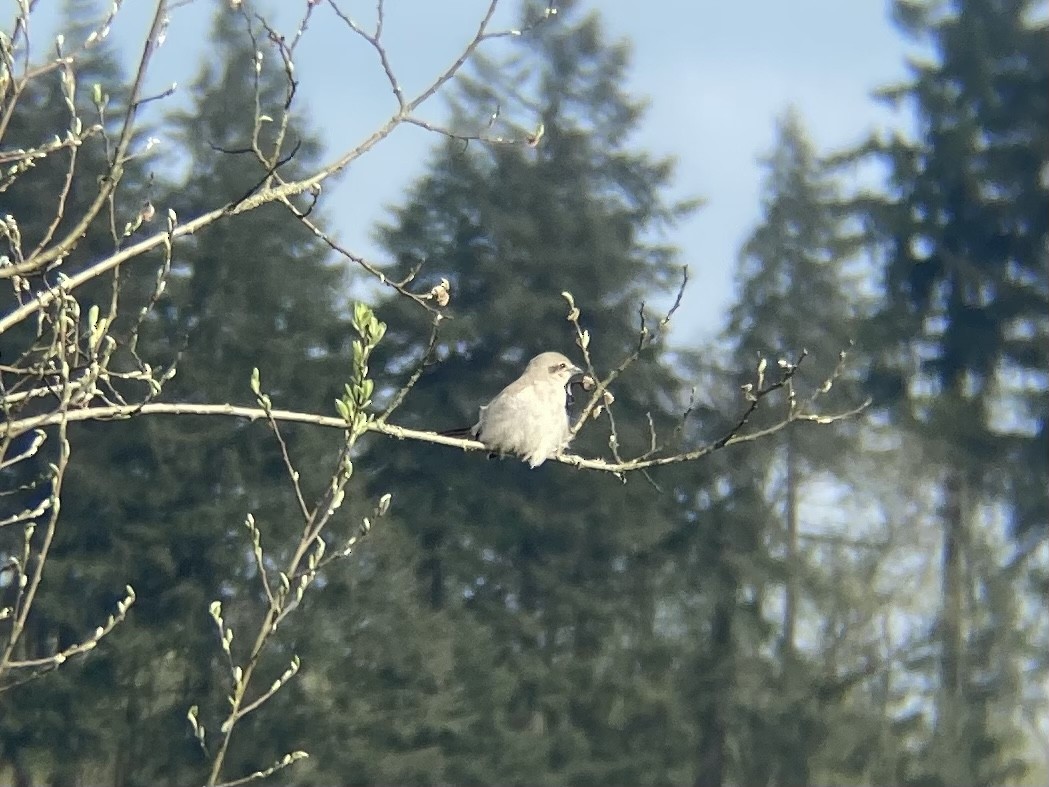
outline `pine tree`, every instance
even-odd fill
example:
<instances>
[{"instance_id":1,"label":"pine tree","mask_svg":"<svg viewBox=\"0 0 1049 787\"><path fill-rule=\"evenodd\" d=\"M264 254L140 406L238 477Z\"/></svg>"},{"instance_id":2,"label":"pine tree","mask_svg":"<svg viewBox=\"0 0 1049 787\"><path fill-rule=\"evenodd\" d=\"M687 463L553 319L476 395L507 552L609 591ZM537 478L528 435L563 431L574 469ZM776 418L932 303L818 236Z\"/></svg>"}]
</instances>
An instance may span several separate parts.
<instances>
[{"instance_id":1,"label":"pine tree","mask_svg":"<svg viewBox=\"0 0 1049 787\"><path fill-rule=\"evenodd\" d=\"M92 760L107 743L107 731L99 726L93 712L108 701L107 670L96 662L80 660L42 678L0 693L0 764L11 764L16 779L32 781L47 771L56 785L73 780L79 763ZM19 98L3 133L4 151L30 150L64 136L73 123L67 101L72 102L82 122L81 131L100 122L112 140L127 99L126 81L108 41L102 40L72 60L72 79L66 83L57 69L33 79ZM70 232L98 193L100 179L109 172L111 160L101 136L90 133L78 147L64 202L58 201L65 188L70 159L69 150L51 152L0 191L0 212L17 220L24 253ZM114 602L123 596L124 581L103 588L91 585L95 566L86 561L66 561L61 543L76 525L73 518L59 520L57 540L47 562L43 585L35 600L19 650L21 659L44 658L77 641L113 611ZM38 482L46 473L47 463L56 459L54 435L34 458L0 472L3 489L3 516L33 506L40 498ZM106 210L93 221L62 262L60 272L70 276L115 247ZM92 3L67 1L62 14L65 52L78 52L99 17ZM121 221L129 205L137 212L149 183L141 162L127 163L116 195L116 221ZM0 336L0 356L9 364L33 346L33 324L22 324ZM22 527L0 528L0 560L7 566L7 557L22 554ZM110 281L85 287L79 295L82 311L112 296ZM153 277L153 272L127 274L123 280L132 303L144 279ZM89 456L91 447L78 439L84 432L70 430L75 461ZM57 270L29 275L29 286L36 290L56 280ZM101 121L93 94L96 85L106 107L105 123ZM13 100L11 80L5 83L5 107ZM17 305L9 287L2 311ZM0 587L4 607L13 587ZM62 742L61 757L52 756L56 742ZM10 385L13 375L4 378L4 386Z\"/></svg>"},{"instance_id":2,"label":"pine tree","mask_svg":"<svg viewBox=\"0 0 1049 787\"><path fill-rule=\"evenodd\" d=\"M899 137L881 150L892 166L892 203L876 207L875 222L889 251L885 282L889 302L884 323L895 326L894 342L923 342L914 386L931 386L939 406L919 391L903 390L907 366L885 366L884 392L897 391L909 417L946 435L943 451L988 458L969 481L999 497L1010 507L1013 531L1018 534L1046 524L1046 492L1029 499L1009 491L1019 475L995 470L1012 457L1045 444L1046 395L1043 388L1016 386L1024 371L1043 369L1046 361L1045 337L1049 293L1045 265L1047 187L1042 177L1049 105L1043 89L1049 79L1049 64L1043 45L1044 24L1031 22L1033 4L1019 0L897 5L897 16L906 33L933 43L936 62L914 65L913 83L887 93L890 98L912 102L918 115L919 137L914 143ZM1015 423L1003 421L994 409L1000 404L1017 406ZM960 424L954 415L962 409L970 415Z\"/></svg>"},{"instance_id":3,"label":"pine tree","mask_svg":"<svg viewBox=\"0 0 1049 787\"><path fill-rule=\"evenodd\" d=\"M1016 703L1017 616L999 593L972 594L969 588L1007 583L1010 572L989 528L988 510L1002 511L1023 552L1044 536L1049 508L1045 486L1049 397L1038 377L1046 368L1049 330L1045 158L1049 112L1049 62L1044 45L1046 25L1030 1L896 3L896 17L906 33L932 46L932 61L912 63L912 80L889 96L911 104L918 120L916 139L897 138L875 149L890 164L891 186L888 200L873 199L869 213L885 251L885 306L877 323L886 351L873 385L901 424L923 435L933 479L939 489L943 533L941 617L933 636L938 651L936 715L930 756L913 778L946 782L999 783L1016 770L1009 747L1008 709Z\"/></svg>"},{"instance_id":4,"label":"pine tree","mask_svg":"<svg viewBox=\"0 0 1049 787\"><path fill-rule=\"evenodd\" d=\"M414 723L390 741L380 778L393 778L427 745L441 748L430 781L640 783L677 778L684 745L656 619L660 569L659 540L673 504L638 477L624 485L610 476L582 474L552 461L533 471L515 460L491 461L442 448L375 443L364 460L378 489L396 489L397 524L410 538L420 611L455 625L453 642L470 642L470 655L458 658L453 675L467 706L453 711L451 698L435 696ZM663 197L671 165L630 151L625 142L639 118L639 106L622 92L627 47L605 44L596 16L578 16L570 3L561 5L555 22L534 28L517 63L484 63L457 95L455 125L483 124L498 101L508 117L520 105L531 107L546 131L535 149L449 142L435 150L427 170L379 237L396 259L395 277L426 260L416 285L424 290L444 276L451 281L452 303L441 333L440 363L429 367L394 420L437 430L474 422L478 407L540 350L572 351L573 336L562 291L575 293L598 369L606 369L637 343L639 300L664 293L673 273L671 251L650 241L677 212ZM615 405L623 451L646 445L645 410L664 428L668 395L679 387L653 350L617 385ZM415 305L396 298L376 307L391 327L380 349L388 380L419 359L428 333L426 318ZM607 432L596 422L586 427L574 447L585 453L607 453ZM430 643L408 640L401 648L429 653ZM428 626L420 621L407 628L408 637L420 636ZM366 619L377 612L365 608L350 612Z\"/></svg>"},{"instance_id":5,"label":"pine tree","mask_svg":"<svg viewBox=\"0 0 1049 787\"><path fill-rule=\"evenodd\" d=\"M796 114L790 112L780 123L776 148L767 161L768 172L762 222L745 243L738 268L739 299L730 314L726 335L734 359L794 359L808 351L795 382L798 401L806 401L834 374L841 353L850 347L860 311L858 275L849 271L857 241L845 233L843 216L837 211L838 191L823 173ZM782 488L784 558L788 574L800 573L798 549L799 497L807 476L838 463L836 457L842 449L840 428L836 431L791 429L776 437L783 460L763 473L769 484ZM797 607L796 577L788 577L785 589L781 646L786 654L794 650ZM860 392L847 379L836 381L836 394L850 388L842 402L860 401Z\"/></svg>"},{"instance_id":6,"label":"pine tree","mask_svg":"<svg viewBox=\"0 0 1049 787\"><path fill-rule=\"evenodd\" d=\"M74 709L41 747L69 778L118 784L200 781L205 757L187 730L186 709L197 703L206 723L225 710L229 666L224 667L207 605L218 598L246 622L259 593L242 522L249 511L255 515L274 558L281 553L283 537L301 530L301 520L274 436L262 425L179 417L79 425L74 442L91 461L71 465L65 487L62 524L49 566L48 591L67 605L66 617L83 625L112 610L114 594L130 583L139 595L129 619L72 674L77 690L47 697L49 682L30 684L19 698L23 706L68 704ZM177 373L162 393L172 401L253 403L249 382L253 366L261 369L263 386L276 402L307 411L328 412L349 372L348 329L338 299L344 273L324 261L326 250L286 209L274 205L210 227L176 248L166 294L141 330L140 345L165 364L180 356ZM211 62L194 87L194 108L170 120L171 141L188 164L179 173L185 180L156 186L158 211L171 208L183 221L214 205L217 199L236 200L258 184L266 169L234 150L246 148L254 120L255 50L244 38L241 17L224 11L216 13ZM233 746L229 769L247 773L272 757L303 746L303 732L271 721L263 708L251 722L260 737ZM339 447L331 435L291 428L283 432L308 494L318 493ZM304 128L291 127L288 146L302 142L283 172L293 174L308 166L320 148ZM260 73L263 112L274 114L282 99L283 69L270 63ZM82 723L91 737L81 735L73 722Z\"/></svg>"},{"instance_id":7,"label":"pine tree","mask_svg":"<svg viewBox=\"0 0 1049 787\"><path fill-rule=\"evenodd\" d=\"M794 383L798 402L806 402L835 372L841 351L848 350L860 309L856 274L850 269L857 241L846 232L843 215L836 208L838 190L821 167L796 114L790 111L779 123L777 144L768 159L762 221L742 248L738 271L738 299L730 314L726 334L732 358L752 366L757 358L794 360L808 350ZM749 657L768 671L761 679L770 692L748 699L763 710L750 717L759 723L749 731L750 745L770 753L761 762L769 774L750 773L749 779L770 778L787 783L806 783L812 779L810 762L823 743L825 708L815 701L823 683L837 678L822 674L818 660L798 646L798 612L805 597L812 598L811 578L819 567L809 564L799 546L805 512L803 504L808 479L839 465L842 453L849 450L843 428L806 430L801 426L776 435L758 451L749 452L736 473L734 498L767 498L769 520L761 521L761 506L742 515L745 521L732 527L756 528L758 549L769 554L744 556L770 565L772 584L759 591L769 606L782 608L775 641L758 645L775 645L776 658L766 662L755 653ZM834 397L845 408L862 400L856 385L847 379L835 380Z\"/></svg>"}]
</instances>

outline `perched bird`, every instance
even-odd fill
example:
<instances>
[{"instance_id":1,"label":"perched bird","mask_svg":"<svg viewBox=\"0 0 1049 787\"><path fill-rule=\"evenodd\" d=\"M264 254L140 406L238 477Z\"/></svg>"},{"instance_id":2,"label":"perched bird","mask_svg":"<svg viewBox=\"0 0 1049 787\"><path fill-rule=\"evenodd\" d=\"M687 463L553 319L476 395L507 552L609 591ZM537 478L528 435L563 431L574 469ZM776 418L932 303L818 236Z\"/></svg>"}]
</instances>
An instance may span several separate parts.
<instances>
[{"instance_id":1,"label":"perched bird","mask_svg":"<svg viewBox=\"0 0 1049 787\"><path fill-rule=\"evenodd\" d=\"M468 429L451 431L444 434L473 437L495 453L518 456L534 468L566 449L571 437L567 403L569 384L583 375L584 371L559 352L544 352L534 357L519 378L508 385L480 410L478 423Z\"/></svg>"}]
</instances>

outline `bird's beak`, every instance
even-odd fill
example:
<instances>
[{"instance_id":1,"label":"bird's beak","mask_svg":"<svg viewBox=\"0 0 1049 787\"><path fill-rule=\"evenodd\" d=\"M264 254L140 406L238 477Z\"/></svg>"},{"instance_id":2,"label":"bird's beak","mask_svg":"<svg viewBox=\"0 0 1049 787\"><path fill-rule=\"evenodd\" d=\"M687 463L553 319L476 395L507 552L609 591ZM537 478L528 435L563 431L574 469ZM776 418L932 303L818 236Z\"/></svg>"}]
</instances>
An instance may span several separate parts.
<instances>
[{"instance_id":1,"label":"bird's beak","mask_svg":"<svg viewBox=\"0 0 1049 787\"><path fill-rule=\"evenodd\" d=\"M573 366L570 371L571 373L567 384L572 384L581 383L586 375L585 371L577 366Z\"/></svg>"}]
</instances>

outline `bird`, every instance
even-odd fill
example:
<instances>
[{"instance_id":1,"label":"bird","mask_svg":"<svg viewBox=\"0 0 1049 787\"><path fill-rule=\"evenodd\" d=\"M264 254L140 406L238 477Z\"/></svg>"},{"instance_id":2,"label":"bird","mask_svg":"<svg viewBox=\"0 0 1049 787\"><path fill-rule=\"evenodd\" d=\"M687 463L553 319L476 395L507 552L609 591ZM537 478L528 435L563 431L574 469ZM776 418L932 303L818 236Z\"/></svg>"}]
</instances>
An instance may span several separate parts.
<instances>
[{"instance_id":1,"label":"bird","mask_svg":"<svg viewBox=\"0 0 1049 787\"><path fill-rule=\"evenodd\" d=\"M471 427L441 433L450 436L470 437L479 441L495 454L516 456L527 462L530 468L536 468L565 449L572 437L568 409L569 385L584 375L583 370L560 352L542 352L530 360L521 376L502 389L487 405L481 406L477 423Z\"/></svg>"}]
</instances>

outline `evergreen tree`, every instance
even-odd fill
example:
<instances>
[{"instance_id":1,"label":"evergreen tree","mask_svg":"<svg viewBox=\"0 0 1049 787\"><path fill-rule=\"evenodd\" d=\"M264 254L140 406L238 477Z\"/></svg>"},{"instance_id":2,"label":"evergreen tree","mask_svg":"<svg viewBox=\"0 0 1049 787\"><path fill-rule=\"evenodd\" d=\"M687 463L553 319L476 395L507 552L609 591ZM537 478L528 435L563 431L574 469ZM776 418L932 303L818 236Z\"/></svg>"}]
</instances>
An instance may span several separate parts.
<instances>
[{"instance_id":1,"label":"evergreen tree","mask_svg":"<svg viewBox=\"0 0 1049 787\"><path fill-rule=\"evenodd\" d=\"M1019 739L1006 722L1018 702L1016 672L1018 665L1016 608L992 588L1012 574L989 528L988 509L1003 512L1023 551L1046 535L1049 507L1046 485L1049 396L1044 381L1049 331L1049 281L1047 277L1046 151L1049 116L1049 59L1044 44L1047 23L1027 0L951 0L947 2L896 3L896 17L905 32L931 46L932 61L913 63L911 81L888 95L909 103L915 110L918 134L875 147L890 165L891 187L888 199L873 199L868 213L885 252L885 306L874 326L885 351L874 386L899 423L923 435L931 473L939 489L943 535L941 616L932 637L938 649L936 715L930 756L911 777L929 783L999 783L1016 770L1008 742Z\"/></svg>"},{"instance_id":2,"label":"evergreen tree","mask_svg":"<svg viewBox=\"0 0 1049 787\"><path fill-rule=\"evenodd\" d=\"M777 144L768 159L762 222L752 233L741 252L738 271L738 299L730 315L725 335L734 360L752 367L760 355L775 369L777 359L795 360L803 350L809 351L794 381L797 400L803 406L835 372L841 351L848 350L861 306L859 274L851 269L858 240L846 230L844 215L837 209L838 191L819 163L796 115L791 111L779 123ZM755 704L744 717L756 722L748 732L749 745L770 753L759 763L766 773L750 772L747 781L767 779L785 783L808 783L812 778L810 763L824 743L827 708L815 699L839 676L824 674L813 645L803 649L798 643L798 619L803 600L814 601L812 580L822 568L809 562L800 547L807 482L828 470L833 474L850 448L845 423L830 429L805 429L804 424L785 430L738 462L733 482L735 505L751 497L757 505L743 508L742 521L732 527L756 529L754 544L761 554L745 557L769 566L771 585L758 578L758 595L769 609L756 611L765 618L781 609L774 642L751 642L750 668L759 667L766 690L743 701ZM854 380L838 379L822 406L846 409L863 399ZM777 658L763 659L757 649L773 644ZM775 415L757 413L757 425Z\"/></svg>"},{"instance_id":3,"label":"evergreen tree","mask_svg":"<svg viewBox=\"0 0 1049 787\"><path fill-rule=\"evenodd\" d=\"M988 3L959 1L924 4L898 3L896 13L904 32L933 44L936 61L913 66L914 82L886 94L915 106L919 127L917 140L898 138L880 150L890 162L893 190L890 203L871 206L875 225L889 253L884 279L888 301L883 321L886 343L921 345L917 369L887 362L878 381L886 394L896 393L901 415L943 435L942 453L980 458L963 484L996 496L1008 505L1014 533L1046 526L1047 493L1041 483L1033 496L1022 495L1016 487L1026 473L1002 472L1005 467L1030 467L1032 475L1043 476L1047 395L1043 386L1023 384L1024 375L1045 368L1049 289L1045 261L1047 183L1044 179L1049 59L1042 45L1046 24L1034 22L1033 2L1002 0ZM998 407L1015 407L1014 418L1001 418ZM1032 463L1008 461L1028 451Z\"/></svg>"},{"instance_id":4,"label":"evergreen tree","mask_svg":"<svg viewBox=\"0 0 1049 787\"><path fill-rule=\"evenodd\" d=\"M375 490L397 490L396 521L413 550L399 565L414 572L418 614L448 621L454 658L453 683L443 691L431 667L421 675L437 692L387 741L384 758L369 766L379 780L407 778L419 756L434 768L427 781L638 783L679 779L684 743L657 617L661 535L675 503L637 477L624 484L609 475L588 474L551 462L534 471L514 460L492 461L434 446L375 444L362 462L374 477ZM596 16L580 16L572 4L561 4L556 22L534 28L517 63L481 63L475 79L464 80L456 100L456 124L483 123L498 102L512 115L507 95L533 110L546 131L536 149L447 143L435 151L428 170L379 236L397 260L395 277L426 260L417 286L425 288L446 276L452 284L451 318L442 324L440 363L429 367L394 420L437 430L474 422L479 408L538 351L557 349L577 357L561 291L575 293L598 369L606 370L637 343L639 300L659 294L672 275L672 251L650 241L678 210L663 197L671 165L630 151L626 143L641 110L620 88L627 64L626 45L606 45ZM660 362L656 346L617 384L615 410L624 452L647 444L646 409L666 428L668 400L679 384ZM415 305L395 298L376 308L391 327L380 349L387 379L419 359L428 333L426 318ZM404 651L359 661L350 639L348 675L400 672ZM401 647L418 664L439 644L422 640L432 624L420 619L408 624ZM587 425L574 447L585 453L607 453L607 433L599 422ZM379 613L368 603L352 606L352 630ZM361 686L348 686L349 703Z\"/></svg>"},{"instance_id":5,"label":"evergreen tree","mask_svg":"<svg viewBox=\"0 0 1049 787\"><path fill-rule=\"evenodd\" d=\"M56 68L32 79L15 104L13 80L5 81L4 106L12 110L3 132L3 149L12 152L35 149L67 134L74 126L68 101L76 108L85 137L78 147L70 176L70 149L52 152L0 189L0 213L16 219L24 255L64 237L85 216L112 164L101 135L85 131L101 120L93 92L104 97L106 116L101 125L112 140L128 101L126 82L108 40L100 40L84 52L79 51L100 17L92 3L68 1L62 12L65 51L78 53L69 66L71 80ZM50 767L52 781L57 785L73 781L79 762L91 760L106 743L106 731L98 726L95 710L106 703L110 691L97 664L78 660L43 678L0 693L0 768L10 763L16 780L31 782ZM104 588L91 583L95 567L86 561L64 559L61 543L75 523L63 516L58 522L58 536L45 567L44 579L19 643L19 659L44 658L84 638L112 612L115 602L124 596L124 579ZM39 503L48 463L56 460L57 448L53 433L35 457L1 471L3 517ZM63 260L60 271L69 276L83 269L118 244L111 233L108 211L102 210ZM114 202L117 223L127 220L126 209L136 213L147 190L147 176L140 161L126 164ZM28 321L0 335L0 354L6 365L39 359L41 347L34 347L34 321ZM0 562L9 568L8 559L22 553L24 533L21 527L0 528ZM84 287L78 295L85 315L92 304L109 304L112 286L109 280ZM128 299L135 303L152 271L137 271L123 276ZM90 456L90 442L82 442L83 430L70 429L74 463ZM56 280L56 269L29 275L29 288L39 290ZM5 577L0 589L0 606L7 606L14 588ZM7 311L18 305L10 287L0 310ZM43 526L38 526L33 549L39 549ZM52 758L56 742L61 742L62 757ZM5 388L15 378L5 374ZM49 762L48 768L37 769L40 761ZM26 675L8 674L15 682ZM53 405L47 401L32 411Z\"/></svg>"},{"instance_id":6,"label":"evergreen tree","mask_svg":"<svg viewBox=\"0 0 1049 787\"><path fill-rule=\"evenodd\" d=\"M263 425L181 417L79 425L74 442L91 461L73 464L67 475L61 525L49 566L47 593L66 604L66 616L80 625L97 625L127 583L136 588L138 599L129 620L69 676L77 688L48 697L55 684L42 680L17 690L19 707L72 708L40 748L67 778L118 784L181 783L200 780L204 756L188 731L186 709L196 703L210 729L217 730L229 679L207 606L213 599L225 602L232 624L254 622L253 607L260 593L243 524L246 513L254 513L272 558L280 556L284 536L301 531L302 523L274 436ZM167 292L141 330L141 345L167 363L181 353L177 374L162 393L173 401L253 403L249 383L253 366L261 369L264 387L274 400L306 411L327 412L349 373L348 328L339 308L343 272L323 261L327 250L286 209L275 204L210 227L176 246ZM235 201L259 183L266 169L241 151L249 145L255 110L255 51L244 35L242 17L223 11L215 14L210 61L194 88L194 107L172 119L175 145L189 164L179 171L186 180L157 188L158 211L170 208L184 221L224 200ZM259 738L234 745L227 762L230 772L250 772L280 754L304 746L302 731L265 722L266 708L251 719ZM338 450L337 439L304 429L282 429L308 495L318 494ZM283 68L271 62L260 72L262 111L275 116L283 102ZM292 127L285 153L301 140L295 158L281 170L291 176L309 166L320 149L305 129ZM264 126L263 145L272 140L271 125ZM89 735L80 735L72 725L79 719Z\"/></svg>"},{"instance_id":7,"label":"evergreen tree","mask_svg":"<svg viewBox=\"0 0 1049 787\"><path fill-rule=\"evenodd\" d=\"M744 477L749 464L737 450L714 459L700 483L680 486L677 494L686 500L689 510L668 542L683 583L680 600L672 598L670 603L680 605L682 623L689 636L679 645L686 667L678 677L683 703L695 730L691 760L691 780L698 787L714 787L729 783L766 783L772 778L776 763L774 757L750 757L749 752L762 749L760 710L754 696L754 686L772 682L772 670L760 656L772 630L763 618L761 600L774 572L763 542L765 526L775 515L758 486ZM729 429L729 418L706 412L702 429L709 437ZM733 394L730 385L710 386L728 401Z\"/></svg>"}]
</instances>

